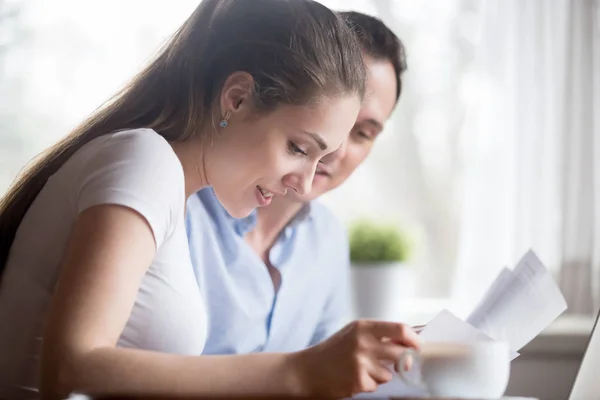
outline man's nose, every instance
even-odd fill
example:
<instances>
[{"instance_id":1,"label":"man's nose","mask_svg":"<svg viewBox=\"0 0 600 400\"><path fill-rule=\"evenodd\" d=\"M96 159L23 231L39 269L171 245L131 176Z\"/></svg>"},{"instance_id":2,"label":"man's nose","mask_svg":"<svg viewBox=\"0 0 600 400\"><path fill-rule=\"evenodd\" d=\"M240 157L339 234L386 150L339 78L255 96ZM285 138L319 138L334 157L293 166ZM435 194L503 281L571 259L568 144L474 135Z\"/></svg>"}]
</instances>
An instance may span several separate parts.
<instances>
[{"instance_id":1,"label":"man's nose","mask_svg":"<svg viewBox=\"0 0 600 400\"><path fill-rule=\"evenodd\" d=\"M345 155L347 150L348 142L346 139L340 146L340 147L333 152L323 157L321 160L323 163L328 164L336 161L342 159Z\"/></svg>"}]
</instances>

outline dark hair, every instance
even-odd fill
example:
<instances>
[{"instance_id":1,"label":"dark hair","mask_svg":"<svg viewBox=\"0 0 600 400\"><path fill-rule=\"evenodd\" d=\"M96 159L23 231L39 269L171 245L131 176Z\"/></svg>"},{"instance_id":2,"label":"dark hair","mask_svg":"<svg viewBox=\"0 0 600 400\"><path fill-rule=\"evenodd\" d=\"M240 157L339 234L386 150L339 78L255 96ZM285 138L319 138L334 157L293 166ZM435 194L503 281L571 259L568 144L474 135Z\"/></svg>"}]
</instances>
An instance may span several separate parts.
<instances>
[{"instance_id":1,"label":"dark hair","mask_svg":"<svg viewBox=\"0 0 600 400\"><path fill-rule=\"evenodd\" d=\"M196 135L212 116L212 109L228 76L237 71L247 72L254 78L255 86L253 101L259 112L273 111L280 104L307 105L316 97L355 94L363 96L366 77L361 50L355 36L340 16L319 3L309 0L204 0L147 67L140 72L124 89L80 125L68 136L41 155L15 182L0 202L0 274L5 267L17 229L30 206L50 177L83 145L97 137L120 130L144 127L152 129L169 141L181 141Z\"/></svg>"},{"instance_id":2,"label":"dark hair","mask_svg":"<svg viewBox=\"0 0 600 400\"><path fill-rule=\"evenodd\" d=\"M396 74L397 82L397 88L396 103L402 91L402 74L407 70L406 53L405 48L401 40L387 27L383 21L378 18L354 11L345 11L340 13L347 23L355 32L364 52L368 55L377 60L387 60L392 63Z\"/></svg>"}]
</instances>

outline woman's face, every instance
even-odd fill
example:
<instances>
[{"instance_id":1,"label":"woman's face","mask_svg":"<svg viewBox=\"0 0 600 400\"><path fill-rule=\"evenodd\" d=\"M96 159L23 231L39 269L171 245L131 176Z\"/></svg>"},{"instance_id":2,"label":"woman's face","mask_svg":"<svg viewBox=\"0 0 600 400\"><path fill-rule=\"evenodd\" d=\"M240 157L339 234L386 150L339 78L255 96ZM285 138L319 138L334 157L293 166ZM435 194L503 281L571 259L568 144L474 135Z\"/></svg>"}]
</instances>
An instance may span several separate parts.
<instances>
[{"instance_id":1,"label":"woman's face","mask_svg":"<svg viewBox=\"0 0 600 400\"><path fill-rule=\"evenodd\" d=\"M317 169L311 192L305 196L290 193L290 198L303 202L310 201L342 184L368 156L375 141L383 129L385 123L390 116L396 103L397 84L396 74L392 63L386 60L377 60L365 55L365 62L369 75L367 90L356 121L349 134L348 138L340 149L324 158Z\"/></svg>"},{"instance_id":2,"label":"woman's face","mask_svg":"<svg viewBox=\"0 0 600 400\"><path fill-rule=\"evenodd\" d=\"M236 218L246 217L254 208L269 205L273 196L283 196L289 191L305 194L310 192L315 170L320 159L339 148L348 135L357 116L360 106L359 96L344 96L333 98L321 98L309 106L295 106L281 105L273 112L257 115L250 104L236 103L238 108L233 111L225 128L217 126L210 146L205 150L204 163L206 178L214 190L217 197L229 214Z\"/></svg>"}]
</instances>

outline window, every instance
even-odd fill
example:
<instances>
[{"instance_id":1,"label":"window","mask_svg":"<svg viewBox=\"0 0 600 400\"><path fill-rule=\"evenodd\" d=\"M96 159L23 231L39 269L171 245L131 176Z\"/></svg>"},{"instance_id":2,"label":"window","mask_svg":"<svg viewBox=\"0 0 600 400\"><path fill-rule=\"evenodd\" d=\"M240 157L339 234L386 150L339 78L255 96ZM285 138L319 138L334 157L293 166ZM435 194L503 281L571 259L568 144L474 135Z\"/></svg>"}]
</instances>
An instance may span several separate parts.
<instances>
[{"instance_id":1,"label":"window","mask_svg":"<svg viewBox=\"0 0 600 400\"><path fill-rule=\"evenodd\" d=\"M414 263L419 273L419 295L430 297L456 297L472 303L501 267L514 264L525 250L532 246L561 282L573 312L590 313L600 305L600 124L598 115L600 90L600 1L565 0L558 5L542 0L523 2L516 0L396 0L320 0L332 9L352 9L380 16L406 44L409 66L400 103L369 158L343 186L323 198L346 223L361 215L396 221L415 235L417 245ZM197 5L197 0L179 0L170 4L144 1L0 0L0 181L0 191L4 191L25 162L62 136L126 82Z\"/></svg>"}]
</instances>

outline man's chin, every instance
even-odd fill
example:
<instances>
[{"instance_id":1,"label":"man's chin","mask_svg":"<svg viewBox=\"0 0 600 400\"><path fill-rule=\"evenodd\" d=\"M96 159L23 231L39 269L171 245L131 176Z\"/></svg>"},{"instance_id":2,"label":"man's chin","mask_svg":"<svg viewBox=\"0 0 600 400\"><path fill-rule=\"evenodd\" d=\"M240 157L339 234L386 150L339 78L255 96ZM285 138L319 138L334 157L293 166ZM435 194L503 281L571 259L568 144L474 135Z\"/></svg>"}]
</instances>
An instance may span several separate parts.
<instances>
[{"instance_id":1,"label":"man's chin","mask_svg":"<svg viewBox=\"0 0 600 400\"><path fill-rule=\"evenodd\" d=\"M305 203L309 202L315 198L311 193L302 195L294 191L288 191L288 192L285 197L288 202L293 203Z\"/></svg>"},{"instance_id":2,"label":"man's chin","mask_svg":"<svg viewBox=\"0 0 600 400\"><path fill-rule=\"evenodd\" d=\"M328 175L317 174L314 176L312 185L313 191L318 191L321 193L327 192L331 183L332 178Z\"/></svg>"},{"instance_id":3,"label":"man's chin","mask_svg":"<svg viewBox=\"0 0 600 400\"><path fill-rule=\"evenodd\" d=\"M312 189L308 195L312 201L313 200L328 192L333 189L333 184L334 182L331 176L325 175L321 175L317 174L313 180Z\"/></svg>"}]
</instances>

